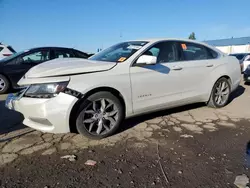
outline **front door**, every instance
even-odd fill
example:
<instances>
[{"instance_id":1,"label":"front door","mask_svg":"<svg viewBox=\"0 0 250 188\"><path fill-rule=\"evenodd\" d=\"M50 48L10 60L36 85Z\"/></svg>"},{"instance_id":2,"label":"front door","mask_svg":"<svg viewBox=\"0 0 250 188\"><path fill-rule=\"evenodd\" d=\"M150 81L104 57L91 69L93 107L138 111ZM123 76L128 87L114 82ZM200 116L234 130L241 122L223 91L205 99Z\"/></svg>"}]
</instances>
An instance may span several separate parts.
<instances>
[{"instance_id":1,"label":"front door","mask_svg":"<svg viewBox=\"0 0 250 188\"><path fill-rule=\"evenodd\" d=\"M182 90L188 87L183 84L182 75L183 70L180 66L180 63L182 63L179 58L180 54L177 48L177 43L169 41L155 44L153 47L146 51L143 55L151 55L157 57L157 64L153 65L141 65L133 64L130 69L130 74L132 89L133 111L137 113L160 109L169 104L177 103L182 100Z\"/></svg>"},{"instance_id":2,"label":"front door","mask_svg":"<svg viewBox=\"0 0 250 188\"><path fill-rule=\"evenodd\" d=\"M9 77L10 77L13 82L17 83L26 72L31 68L41 63L49 60L49 50L36 50L34 51L30 51L24 54L23 56L19 57L12 62L14 63L7 63L9 64L5 66L5 72L7 72Z\"/></svg>"}]
</instances>

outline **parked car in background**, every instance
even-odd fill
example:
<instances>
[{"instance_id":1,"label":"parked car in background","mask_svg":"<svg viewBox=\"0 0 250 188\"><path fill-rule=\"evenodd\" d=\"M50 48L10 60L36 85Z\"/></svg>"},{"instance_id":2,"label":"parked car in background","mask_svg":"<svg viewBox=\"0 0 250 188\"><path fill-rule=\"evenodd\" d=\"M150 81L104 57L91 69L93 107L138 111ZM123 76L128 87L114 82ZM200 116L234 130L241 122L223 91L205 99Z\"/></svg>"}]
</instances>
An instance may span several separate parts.
<instances>
[{"instance_id":1,"label":"parked car in background","mask_svg":"<svg viewBox=\"0 0 250 188\"><path fill-rule=\"evenodd\" d=\"M250 66L249 64L244 72L244 80L246 83L250 83Z\"/></svg>"},{"instance_id":2,"label":"parked car in background","mask_svg":"<svg viewBox=\"0 0 250 188\"><path fill-rule=\"evenodd\" d=\"M17 53L16 52L11 46L2 44L1 42L0 44L0 60L9 56L13 54L13 53Z\"/></svg>"},{"instance_id":3,"label":"parked car in background","mask_svg":"<svg viewBox=\"0 0 250 188\"><path fill-rule=\"evenodd\" d=\"M250 64L250 54L249 54L246 56L245 57L242 64L243 64L243 71L246 71L247 68Z\"/></svg>"},{"instance_id":4,"label":"parked car in background","mask_svg":"<svg viewBox=\"0 0 250 188\"><path fill-rule=\"evenodd\" d=\"M6 103L6 107L21 112L25 118L23 124L44 132L59 133L66 133L75 130L82 134L94 139L99 139L112 135L122 124L123 119L142 114L173 107L199 102L205 102L210 106L216 108L224 107L227 103L230 95L239 85L241 78L241 74L238 60L221 52L213 47L193 40L169 39L164 39L160 40L146 40L122 42L98 53L88 59L56 59L36 66L29 70L25 75L17 84L26 88L17 95L10 94L7 98Z\"/></svg>"},{"instance_id":5,"label":"parked car in background","mask_svg":"<svg viewBox=\"0 0 250 188\"><path fill-rule=\"evenodd\" d=\"M230 54L230 56L234 56L238 59L240 64L241 70L243 72L245 71L248 65L248 64L250 64L250 58L248 57L250 54L250 53L233 53L235 54ZM249 63L248 63L247 61L249 61Z\"/></svg>"},{"instance_id":6,"label":"parked car in background","mask_svg":"<svg viewBox=\"0 0 250 188\"><path fill-rule=\"evenodd\" d=\"M87 58L90 56L89 55L85 53L75 49L70 48L54 47L41 47L39 48L34 48L16 53L12 55L1 60L0 61L0 94L6 93L10 88L14 88L17 87L17 83L21 78L30 68L46 61L58 58Z\"/></svg>"}]
</instances>

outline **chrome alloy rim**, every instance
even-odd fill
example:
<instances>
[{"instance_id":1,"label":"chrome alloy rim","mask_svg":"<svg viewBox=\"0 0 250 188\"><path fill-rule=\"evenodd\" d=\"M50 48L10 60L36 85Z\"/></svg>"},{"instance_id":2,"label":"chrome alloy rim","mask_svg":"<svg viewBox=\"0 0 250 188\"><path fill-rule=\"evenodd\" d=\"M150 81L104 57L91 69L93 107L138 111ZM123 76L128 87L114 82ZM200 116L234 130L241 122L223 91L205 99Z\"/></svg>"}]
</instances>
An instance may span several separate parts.
<instances>
[{"instance_id":1,"label":"chrome alloy rim","mask_svg":"<svg viewBox=\"0 0 250 188\"><path fill-rule=\"evenodd\" d=\"M222 81L218 83L216 87L215 96L215 101L218 105L222 105L227 101L229 96L230 90L228 83L226 81Z\"/></svg>"},{"instance_id":2,"label":"chrome alloy rim","mask_svg":"<svg viewBox=\"0 0 250 188\"><path fill-rule=\"evenodd\" d=\"M0 91L3 91L6 85L5 81L1 78L0 79Z\"/></svg>"},{"instance_id":3,"label":"chrome alloy rim","mask_svg":"<svg viewBox=\"0 0 250 188\"><path fill-rule=\"evenodd\" d=\"M83 113L83 117L82 122L86 129L90 134L98 135L102 135L106 134L111 131L117 122L118 118L118 111L117 107L111 100L102 98L91 102Z\"/></svg>"}]
</instances>

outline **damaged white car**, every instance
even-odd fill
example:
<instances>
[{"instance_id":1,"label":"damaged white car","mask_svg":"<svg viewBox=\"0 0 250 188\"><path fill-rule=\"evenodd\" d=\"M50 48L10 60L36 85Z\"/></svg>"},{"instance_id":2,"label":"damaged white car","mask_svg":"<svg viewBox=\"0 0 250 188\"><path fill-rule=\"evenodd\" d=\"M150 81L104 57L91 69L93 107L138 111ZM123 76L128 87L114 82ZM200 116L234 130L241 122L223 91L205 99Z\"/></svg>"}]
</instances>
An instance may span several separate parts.
<instances>
[{"instance_id":1,"label":"damaged white car","mask_svg":"<svg viewBox=\"0 0 250 188\"><path fill-rule=\"evenodd\" d=\"M230 93L238 87L241 79L241 73L239 64L236 58L224 54L215 48L192 40L170 39L163 39L159 40L149 40L122 42L96 54L87 60L85 59L56 59L36 66L28 71L18 84L25 89L17 94L10 94L6 101L6 107L21 112L25 118L23 123L28 126L44 132L59 133L65 133L75 131L94 139L100 139L114 134L121 125L124 119L133 116L182 105L199 102L205 102L210 106L218 108L226 105L229 99Z\"/></svg>"}]
</instances>

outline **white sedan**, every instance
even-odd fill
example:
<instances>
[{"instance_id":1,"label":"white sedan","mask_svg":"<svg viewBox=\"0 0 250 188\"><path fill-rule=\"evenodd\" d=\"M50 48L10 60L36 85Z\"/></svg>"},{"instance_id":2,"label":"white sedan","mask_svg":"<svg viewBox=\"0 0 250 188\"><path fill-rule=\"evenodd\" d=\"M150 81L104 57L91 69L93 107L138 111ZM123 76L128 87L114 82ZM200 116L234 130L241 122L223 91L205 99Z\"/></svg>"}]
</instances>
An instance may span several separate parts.
<instances>
[{"instance_id":1,"label":"white sedan","mask_svg":"<svg viewBox=\"0 0 250 188\"><path fill-rule=\"evenodd\" d=\"M122 42L100 52L88 59L56 59L36 66L28 71L18 84L26 89L16 95L10 94L6 101L6 107L21 112L25 118L23 124L44 132L59 133L64 133L75 131L94 139L99 139L112 135L121 126L124 119L133 116L192 103L200 102L204 102L212 107L219 108L225 106L228 102L230 94L238 87L241 79L241 73L238 60L234 57L225 54L213 47L193 40L169 39L163 39L159 40L146 40Z\"/></svg>"}]
</instances>

